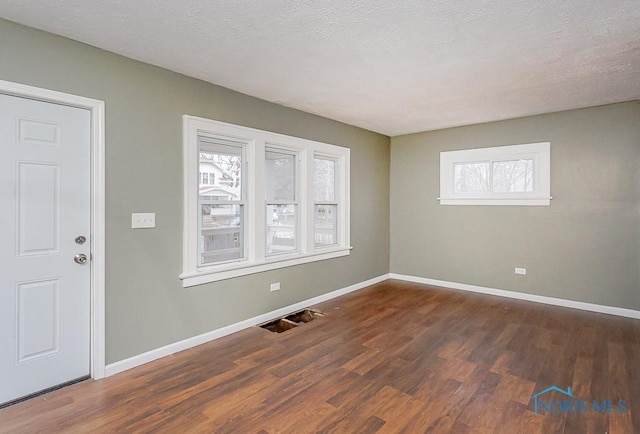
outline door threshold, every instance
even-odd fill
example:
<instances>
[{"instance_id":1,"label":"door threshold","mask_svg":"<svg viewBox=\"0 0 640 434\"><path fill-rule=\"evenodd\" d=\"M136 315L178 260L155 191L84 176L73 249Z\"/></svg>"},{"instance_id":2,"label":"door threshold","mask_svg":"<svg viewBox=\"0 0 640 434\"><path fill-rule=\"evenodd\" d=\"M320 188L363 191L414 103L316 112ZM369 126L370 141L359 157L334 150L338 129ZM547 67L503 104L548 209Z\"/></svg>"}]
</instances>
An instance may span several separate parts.
<instances>
[{"instance_id":1,"label":"door threshold","mask_svg":"<svg viewBox=\"0 0 640 434\"><path fill-rule=\"evenodd\" d=\"M0 403L0 409L1 409L17 404L48 393L57 390L86 380L92 378L88 375L63 383L59 384L49 388L44 389L40 391L24 396L20 398L3 403Z\"/></svg>"}]
</instances>

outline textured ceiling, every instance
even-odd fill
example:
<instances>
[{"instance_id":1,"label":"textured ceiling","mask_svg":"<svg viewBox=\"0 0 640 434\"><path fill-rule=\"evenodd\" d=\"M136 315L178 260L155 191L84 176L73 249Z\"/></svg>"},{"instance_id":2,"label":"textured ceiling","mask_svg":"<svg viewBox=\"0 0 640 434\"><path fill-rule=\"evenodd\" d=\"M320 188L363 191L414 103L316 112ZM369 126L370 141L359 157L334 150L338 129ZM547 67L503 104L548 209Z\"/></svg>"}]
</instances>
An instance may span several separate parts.
<instances>
[{"instance_id":1,"label":"textured ceiling","mask_svg":"<svg viewBox=\"0 0 640 434\"><path fill-rule=\"evenodd\" d=\"M402 134L630 100L640 99L640 0L419 0L300 0L0 0L0 16L8 19L80 41L270 101L393 136Z\"/></svg>"}]
</instances>

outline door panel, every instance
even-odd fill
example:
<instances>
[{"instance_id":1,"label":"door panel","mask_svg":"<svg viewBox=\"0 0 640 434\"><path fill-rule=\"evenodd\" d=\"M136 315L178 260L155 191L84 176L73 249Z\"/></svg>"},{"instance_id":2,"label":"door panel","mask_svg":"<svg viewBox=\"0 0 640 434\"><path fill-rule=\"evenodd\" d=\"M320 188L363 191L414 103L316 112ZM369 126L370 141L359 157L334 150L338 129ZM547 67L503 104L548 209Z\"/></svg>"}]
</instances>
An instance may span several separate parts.
<instances>
[{"instance_id":1,"label":"door panel","mask_svg":"<svg viewBox=\"0 0 640 434\"><path fill-rule=\"evenodd\" d=\"M17 352L17 363L23 362L48 355L59 351L60 313L60 279L52 279L36 282L17 283L17 310L16 314L17 320L16 334Z\"/></svg>"},{"instance_id":2,"label":"door panel","mask_svg":"<svg viewBox=\"0 0 640 434\"><path fill-rule=\"evenodd\" d=\"M74 261L75 255L83 254L90 258L90 114L88 110L0 94L0 352L0 404L88 375L90 371L90 263L79 264ZM77 244L74 239L82 234L88 240L83 244Z\"/></svg>"},{"instance_id":3,"label":"door panel","mask_svg":"<svg viewBox=\"0 0 640 434\"><path fill-rule=\"evenodd\" d=\"M51 164L17 162L17 213L18 255L49 254L59 252L60 229L60 201L61 197L60 186L60 166Z\"/></svg>"}]
</instances>

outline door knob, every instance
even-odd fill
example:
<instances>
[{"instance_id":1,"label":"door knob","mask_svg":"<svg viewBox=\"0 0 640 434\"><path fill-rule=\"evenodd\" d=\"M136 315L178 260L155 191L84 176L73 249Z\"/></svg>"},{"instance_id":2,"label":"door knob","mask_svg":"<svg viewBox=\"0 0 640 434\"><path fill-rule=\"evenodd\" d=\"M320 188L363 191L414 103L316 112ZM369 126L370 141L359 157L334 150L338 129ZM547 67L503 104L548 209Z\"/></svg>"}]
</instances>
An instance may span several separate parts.
<instances>
[{"instance_id":1,"label":"door knob","mask_svg":"<svg viewBox=\"0 0 640 434\"><path fill-rule=\"evenodd\" d=\"M87 260L87 256L84 254L78 254L74 256L74 261L79 264L85 264Z\"/></svg>"}]
</instances>

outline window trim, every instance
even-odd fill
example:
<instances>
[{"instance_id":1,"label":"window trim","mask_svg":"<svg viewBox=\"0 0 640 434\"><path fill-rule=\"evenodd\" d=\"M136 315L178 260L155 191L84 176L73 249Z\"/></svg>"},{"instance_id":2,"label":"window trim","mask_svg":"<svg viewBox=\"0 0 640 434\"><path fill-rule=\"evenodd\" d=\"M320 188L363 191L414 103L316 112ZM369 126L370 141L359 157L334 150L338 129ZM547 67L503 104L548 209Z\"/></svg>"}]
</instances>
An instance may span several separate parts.
<instances>
[{"instance_id":1,"label":"window trim","mask_svg":"<svg viewBox=\"0 0 640 434\"><path fill-rule=\"evenodd\" d=\"M441 205L490 205L549 206L552 198L550 194L550 142L539 142L537 143L523 144L453 151L444 151L440 153L440 195L439 200ZM455 192L454 164L466 163L508 161L519 159L534 159L533 192L524 192L500 193L496 192L476 193L463 193Z\"/></svg>"},{"instance_id":2,"label":"window trim","mask_svg":"<svg viewBox=\"0 0 640 434\"><path fill-rule=\"evenodd\" d=\"M349 186L350 148L338 146L192 116L183 115L183 160L184 164L183 185L183 271L179 276L184 288L207 283L317 261L350 255L350 247ZM198 136L203 134L215 136L245 143L246 170L243 179L246 197L245 252L245 259L205 266L198 266L198 207L199 177ZM266 256L266 230L265 153L265 148L280 148L296 152L299 158L299 201L300 206L299 251ZM313 181L313 159L315 155L324 155L337 160L336 193L340 211L337 219L338 231L338 243L329 247L316 248L314 244Z\"/></svg>"}]
</instances>

